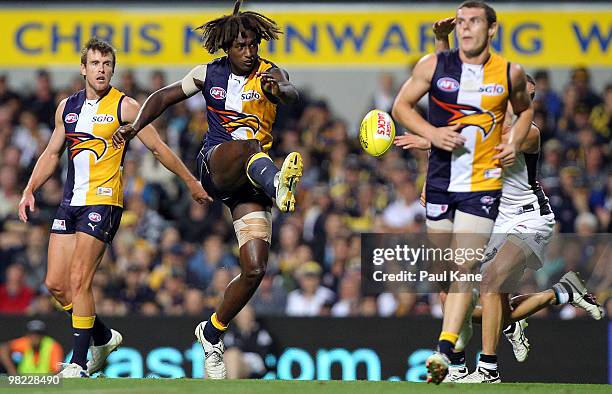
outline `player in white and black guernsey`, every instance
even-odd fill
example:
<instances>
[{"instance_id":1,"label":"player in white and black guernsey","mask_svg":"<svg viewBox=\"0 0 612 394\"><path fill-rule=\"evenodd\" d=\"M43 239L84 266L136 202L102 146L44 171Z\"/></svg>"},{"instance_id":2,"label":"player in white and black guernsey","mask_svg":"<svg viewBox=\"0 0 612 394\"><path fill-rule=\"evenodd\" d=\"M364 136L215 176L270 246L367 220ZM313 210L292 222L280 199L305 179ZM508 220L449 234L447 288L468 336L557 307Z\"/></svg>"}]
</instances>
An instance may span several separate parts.
<instances>
[{"instance_id":1,"label":"player in white and black guernsey","mask_svg":"<svg viewBox=\"0 0 612 394\"><path fill-rule=\"evenodd\" d=\"M502 194L492 236L487 246L487 258L480 271L498 280L497 291L508 295L515 291L526 267L537 269L541 267L546 247L552 235L555 222L553 212L537 179L537 173L540 150L540 129L533 123L517 157L514 165L504 169ZM504 299L514 306L510 314L503 317L504 334L512 344L516 359L521 362L526 360L530 345L524 335L525 319L548 305L560 305L568 303L586 310L591 317L598 320L602 318L603 310L593 295L589 293L580 278L573 272L567 272L553 288L539 293L518 296L510 300L507 295ZM458 341L457 351L450 357L451 364L445 382L480 383L496 383L501 381L495 364L480 361L476 371L469 375L465 363L465 348L471 337L471 320L467 319ZM446 18L435 23L436 49L441 51L449 48L448 37L454 26L454 18ZM405 135L395 143L405 149L429 149L430 145L425 139L414 135ZM507 138L512 122L512 113L509 107L501 138ZM532 99L535 95L535 80L527 74L527 88ZM482 309L478 306L473 313L473 318L482 319ZM502 252L506 258L498 258Z\"/></svg>"},{"instance_id":2,"label":"player in white and black guernsey","mask_svg":"<svg viewBox=\"0 0 612 394\"><path fill-rule=\"evenodd\" d=\"M507 311L511 311L511 303L517 305L509 316L503 316L500 328L510 323L503 332L513 346L515 356L520 363L526 359L529 348L529 344L524 334L526 324L524 319L549 305L560 305L568 303L586 310L591 317L598 320L602 317L602 309L593 295L589 294L581 279L573 272L567 272L553 288L536 294L518 296L511 301L508 295L515 293L526 268L539 269L544 261L545 250L553 234L555 219L547 198L537 179L538 164L541 146L540 141L540 129L533 123L529 133L523 144L513 166L505 169L499 212L481 269L483 276L481 293L499 293L503 295L502 300L508 303ZM468 376L454 380L466 383L488 383L494 381L500 381L497 363L487 363L480 360L476 371ZM532 100L535 95L535 80L528 75L528 87ZM499 338L497 331L489 333L489 337ZM475 310L474 315L481 314L481 310ZM510 129L507 124L504 134Z\"/></svg>"}]
</instances>

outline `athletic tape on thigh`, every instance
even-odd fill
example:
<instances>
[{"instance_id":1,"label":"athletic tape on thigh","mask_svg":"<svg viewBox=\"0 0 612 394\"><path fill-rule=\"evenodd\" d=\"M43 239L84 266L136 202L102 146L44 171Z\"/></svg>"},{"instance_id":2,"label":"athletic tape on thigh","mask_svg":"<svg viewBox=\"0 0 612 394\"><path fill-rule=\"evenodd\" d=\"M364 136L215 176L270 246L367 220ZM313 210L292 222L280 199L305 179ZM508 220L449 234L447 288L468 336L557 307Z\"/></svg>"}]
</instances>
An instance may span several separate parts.
<instances>
[{"instance_id":1,"label":"athletic tape on thigh","mask_svg":"<svg viewBox=\"0 0 612 394\"><path fill-rule=\"evenodd\" d=\"M240 248L247 242L254 239L261 239L271 244L272 226L271 212L259 211L256 212L252 212L233 222L239 245Z\"/></svg>"}]
</instances>

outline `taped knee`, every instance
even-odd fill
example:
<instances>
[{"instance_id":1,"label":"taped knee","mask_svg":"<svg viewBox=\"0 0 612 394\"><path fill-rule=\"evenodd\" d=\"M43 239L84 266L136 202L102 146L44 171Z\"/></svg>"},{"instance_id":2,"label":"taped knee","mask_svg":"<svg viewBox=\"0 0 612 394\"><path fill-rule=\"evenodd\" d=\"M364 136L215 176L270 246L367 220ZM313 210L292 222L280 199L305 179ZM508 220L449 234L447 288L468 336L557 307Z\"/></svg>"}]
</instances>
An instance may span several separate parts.
<instances>
[{"instance_id":1,"label":"taped knee","mask_svg":"<svg viewBox=\"0 0 612 394\"><path fill-rule=\"evenodd\" d=\"M259 239L271 243L272 225L271 213L263 211L256 211L248 214L234 221L234 226L239 245L241 247L250 240Z\"/></svg>"}]
</instances>

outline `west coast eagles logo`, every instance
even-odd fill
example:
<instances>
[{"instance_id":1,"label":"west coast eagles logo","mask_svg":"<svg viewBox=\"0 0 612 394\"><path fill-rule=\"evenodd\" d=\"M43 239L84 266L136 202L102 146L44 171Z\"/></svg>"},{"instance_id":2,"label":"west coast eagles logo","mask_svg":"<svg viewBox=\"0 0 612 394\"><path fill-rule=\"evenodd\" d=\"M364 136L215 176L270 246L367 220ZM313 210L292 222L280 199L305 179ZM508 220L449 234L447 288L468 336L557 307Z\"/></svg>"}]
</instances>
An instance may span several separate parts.
<instances>
[{"instance_id":1,"label":"west coast eagles logo","mask_svg":"<svg viewBox=\"0 0 612 394\"><path fill-rule=\"evenodd\" d=\"M73 133L66 133L66 138L69 144L68 148L70 153L70 158L73 159L76 155L85 150L88 151L93 152L98 162L104 155L107 149L107 144L105 140L90 134L78 132Z\"/></svg>"},{"instance_id":2,"label":"west coast eagles logo","mask_svg":"<svg viewBox=\"0 0 612 394\"><path fill-rule=\"evenodd\" d=\"M251 130L254 135L260 130L260 120L257 116L250 114L245 114L229 110L219 110L209 106L206 108L218 117L220 123L229 134L240 128L247 128Z\"/></svg>"},{"instance_id":3,"label":"west coast eagles logo","mask_svg":"<svg viewBox=\"0 0 612 394\"><path fill-rule=\"evenodd\" d=\"M461 124L465 126L474 126L480 129L483 133L483 137L486 138L495 127L496 123L495 115L489 111L483 111L482 109L468 105L445 103L433 97L432 98L434 102L443 109L452 114L451 118L448 120L448 124L451 125Z\"/></svg>"}]
</instances>

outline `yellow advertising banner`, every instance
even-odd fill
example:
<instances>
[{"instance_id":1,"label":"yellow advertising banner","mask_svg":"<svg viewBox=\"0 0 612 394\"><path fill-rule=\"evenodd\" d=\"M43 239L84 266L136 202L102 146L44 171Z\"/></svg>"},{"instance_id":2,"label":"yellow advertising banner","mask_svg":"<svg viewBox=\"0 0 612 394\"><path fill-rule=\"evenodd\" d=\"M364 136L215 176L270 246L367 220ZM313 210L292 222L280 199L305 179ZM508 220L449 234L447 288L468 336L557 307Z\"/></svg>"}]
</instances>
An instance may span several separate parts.
<instances>
[{"instance_id":1,"label":"yellow advertising banner","mask_svg":"<svg viewBox=\"0 0 612 394\"><path fill-rule=\"evenodd\" d=\"M209 61L212 57L201 48L198 34L193 28L230 10L139 8L126 8L0 9L0 34L3 38L0 67L43 66L64 66L77 64L81 46L93 35L109 40L118 50L118 62L123 66L188 66ZM280 40L272 43L262 43L261 55L283 66L306 67L393 67L404 66L433 50L432 22L455 13L453 8L417 9L404 8L358 9L341 8L334 11L323 8L307 11L300 8L293 11L277 8L264 12L277 22L284 32ZM584 65L605 67L612 66L612 7L593 11L536 9L526 7L524 11L512 10L497 11L500 27L493 44L494 50L512 61L528 66L563 66Z\"/></svg>"}]
</instances>

